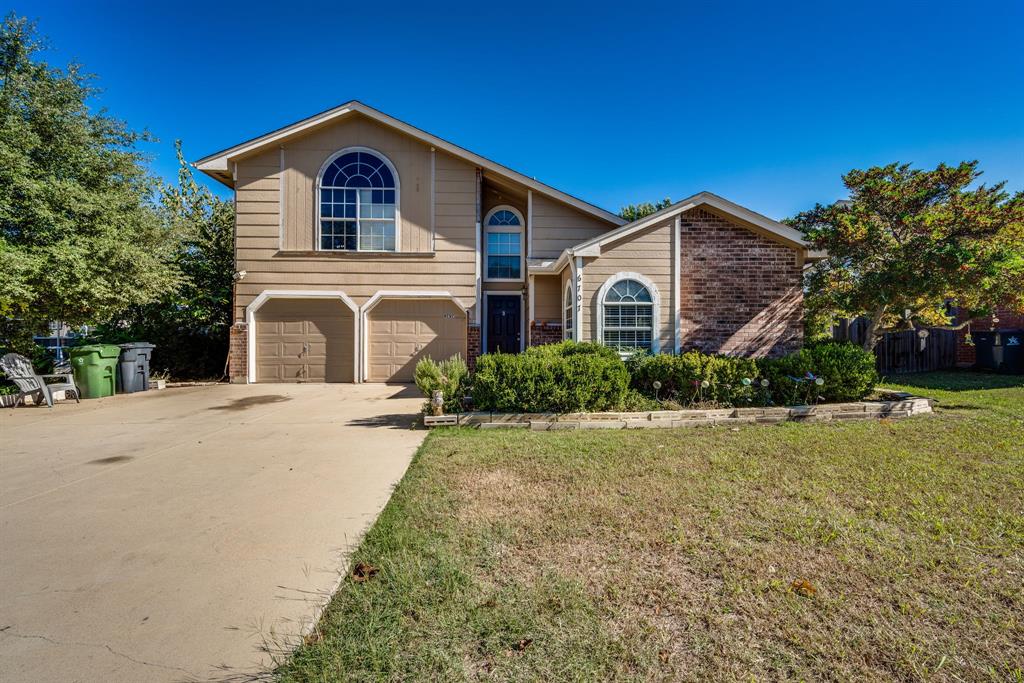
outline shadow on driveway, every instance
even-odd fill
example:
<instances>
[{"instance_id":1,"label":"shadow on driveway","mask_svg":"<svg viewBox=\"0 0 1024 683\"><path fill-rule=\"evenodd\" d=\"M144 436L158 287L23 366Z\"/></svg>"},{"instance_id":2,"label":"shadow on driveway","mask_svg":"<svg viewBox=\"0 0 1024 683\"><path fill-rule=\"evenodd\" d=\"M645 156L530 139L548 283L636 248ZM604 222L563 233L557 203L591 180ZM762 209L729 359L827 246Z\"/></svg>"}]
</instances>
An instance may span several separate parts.
<instances>
[{"instance_id":1,"label":"shadow on driveway","mask_svg":"<svg viewBox=\"0 0 1024 683\"><path fill-rule=\"evenodd\" d=\"M210 407L208 410L232 411L243 411L253 407L283 402L291 400L291 398L283 395L259 395L234 399L223 405Z\"/></svg>"}]
</instances>

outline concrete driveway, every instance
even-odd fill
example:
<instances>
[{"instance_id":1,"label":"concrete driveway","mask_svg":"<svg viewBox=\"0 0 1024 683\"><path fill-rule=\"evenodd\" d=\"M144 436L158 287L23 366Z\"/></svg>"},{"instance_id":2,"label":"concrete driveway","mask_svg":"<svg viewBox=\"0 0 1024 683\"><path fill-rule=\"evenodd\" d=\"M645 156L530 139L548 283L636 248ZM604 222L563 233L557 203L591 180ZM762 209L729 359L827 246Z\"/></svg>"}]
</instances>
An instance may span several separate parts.
<instances>
[{"instance_id":1,"label":"concrete driveway","mask_svg":"<svg viewBox=\"0 0 1024 683\"><path fill-rule=\"evenodd\" d=\"M375 385L218 385L173 389L39 408L0 410L0 669L2 681L108 681L239 680L266 670L273 655L288 649L316 618L346 568L346 556L383 507L426 432L410 429L422 400L415 388Z\"/></svg>"}]
</instances>

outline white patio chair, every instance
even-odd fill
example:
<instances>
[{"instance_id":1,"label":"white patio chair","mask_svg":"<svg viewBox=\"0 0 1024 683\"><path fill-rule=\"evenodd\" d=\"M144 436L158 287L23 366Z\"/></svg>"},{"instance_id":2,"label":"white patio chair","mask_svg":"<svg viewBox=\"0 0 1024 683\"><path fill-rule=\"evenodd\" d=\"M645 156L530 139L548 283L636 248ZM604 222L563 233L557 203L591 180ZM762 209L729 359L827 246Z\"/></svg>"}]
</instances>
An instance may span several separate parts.
<instances>
[{"instance_id":1,"label":"white patio chair","mask_svg":"<svg viewBox=\"0 0 1024 683\"><path fill-rule=\"evenodd\" d=\"M32 395L38 405L40 397L45 400L49 407L53 408L53 394L58 391L73 392L76 402L80 402L80 392L71 374L52 374L42 375L36 374L30 361L22 355L14 353L9 353L0 358L0 369L19 388L19 393L15 403L15 407L20 403L24 403L25 396ZM59 378L64 381L52 383L47 383L45 378Z\"/></svg>"}]
</instances>

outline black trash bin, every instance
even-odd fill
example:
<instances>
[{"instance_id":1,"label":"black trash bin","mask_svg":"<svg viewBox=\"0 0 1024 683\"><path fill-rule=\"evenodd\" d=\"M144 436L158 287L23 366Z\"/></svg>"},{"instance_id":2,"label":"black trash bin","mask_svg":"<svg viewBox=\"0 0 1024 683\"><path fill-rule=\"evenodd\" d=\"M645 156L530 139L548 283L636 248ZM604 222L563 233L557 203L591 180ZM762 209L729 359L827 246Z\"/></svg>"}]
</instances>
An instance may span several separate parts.
<instances>
[{"instance_id":1,"label":"black trash bin","mask_svg":"<svg viewBox=\"0 0 1024 683\"><path fill-rule=\"evenodd\" d=\"M975 345L975 353L976 359L975 368L985 370L997 370L1002 360L1001 355L1001 346L997 348L995 343L996 339L996 331L978 331L971 334Z\"/></svg>"},{"instance_id":2,"label":"black trash bin","mask_svg":"<svg viewBox=\"0 0 1024 683\"><path fill-rule=\"evenodd\" d=\"M132 393L149 390L149 366L152 350L156 346L145 342L133 342L119 345L121 349L118 365L118 371L116 375L118 393Z\"/></svg>"},{"instance_id":3,"label":"black trash bin","mask_svg":"<svg viewBox=\"0 0 1024 683\"><path fill-rule=\"evenodd\" d=\"M1015 374L1024 374L1024 330L1018 329L1016 330L1007 330L1002 332L1003 354L1003 371Z\"/></svg>"}]
</instances>

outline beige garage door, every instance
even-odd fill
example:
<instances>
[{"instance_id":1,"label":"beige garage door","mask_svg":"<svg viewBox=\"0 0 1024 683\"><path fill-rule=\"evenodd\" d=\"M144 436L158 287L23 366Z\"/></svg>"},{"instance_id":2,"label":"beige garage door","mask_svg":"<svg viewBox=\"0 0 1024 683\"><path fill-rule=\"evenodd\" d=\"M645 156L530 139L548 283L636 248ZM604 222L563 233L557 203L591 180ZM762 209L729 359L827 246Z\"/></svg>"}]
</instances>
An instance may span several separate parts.
<instances>
[{"instance_id":1,"label":"beige garage door","mask_svg":"<svg viewBox=\"0 0 1024 683\"><path fill-rule=\"evenodd\" d=\"M412 382L415 365L420 358L429 356L437 360L446 359L455 354L466 355L466 314L450 300L383 300L368 314L368 369L367 380L373 382Z\"/></svg>"},{"instance_id":2,"label":"beige garage door","mask_svg":"<svg viewBox=\"0 0 1024 683\"><path fill-rule=\"evenodd\" d=\"M354 313L338 299L271 299L256 312L256 382L354 382Z\"/></svg>"}]
</instances>

